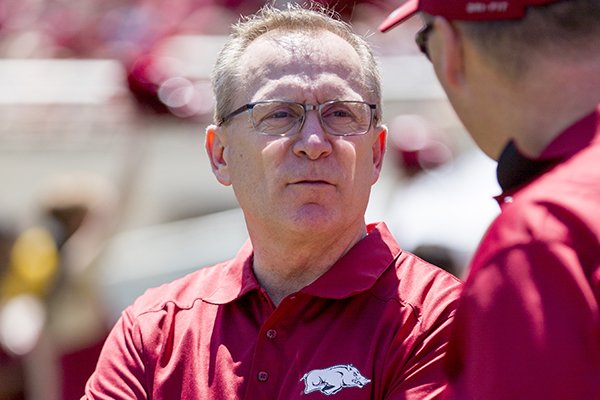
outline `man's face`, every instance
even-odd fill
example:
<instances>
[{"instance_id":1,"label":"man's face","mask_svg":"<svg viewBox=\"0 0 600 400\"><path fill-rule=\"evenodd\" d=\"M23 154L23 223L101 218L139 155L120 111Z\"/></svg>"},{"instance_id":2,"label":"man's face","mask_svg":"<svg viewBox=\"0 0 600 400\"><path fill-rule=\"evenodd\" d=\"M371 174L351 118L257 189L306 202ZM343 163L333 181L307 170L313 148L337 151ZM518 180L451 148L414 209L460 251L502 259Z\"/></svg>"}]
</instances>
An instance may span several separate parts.
<instances>
[{"instance_id":1,"label":"man's face","mask_svg":"<svg viewBox=\"0 0 600 400\"><path fill-rule=\"evenodd\" d=\"M372 127L366 135L341 137L328 134L321 125L317 111L307 111L303 128L297 133L287 137L261 135L256 132L247 112L240 114L221 127L206 131L216 139L207 141L207 148L213 162L213 170L221 183L232 186L245 216L249 231L277 234L334 233L364 224L364 214L372 185L378 180L384 151L385 129ZM370 102L376 100L366 96L360 62L357 54L349 44L334 34L323 32L309 34L272 32L255 40L248 48L241 59L244 87L240 91L235 107L251 102L277 99L318 105L333 100L354 100Z\"/></svg>"}]
</instances>

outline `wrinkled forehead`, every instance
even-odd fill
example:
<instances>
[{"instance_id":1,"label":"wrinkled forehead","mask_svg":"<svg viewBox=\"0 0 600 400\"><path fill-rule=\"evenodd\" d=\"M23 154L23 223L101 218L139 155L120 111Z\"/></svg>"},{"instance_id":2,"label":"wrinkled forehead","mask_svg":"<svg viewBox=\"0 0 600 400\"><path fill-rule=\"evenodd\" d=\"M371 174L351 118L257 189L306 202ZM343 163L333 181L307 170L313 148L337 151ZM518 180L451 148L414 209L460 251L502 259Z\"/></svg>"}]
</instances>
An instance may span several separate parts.
<instances>
[{"instance_id":1,"label":"wrinkled forehead","mask_svg":"<svg viewBox=\"0 0 600 400\"><path fill-rule=\"evenodd\" d=\"M346 99L363 100L367 92L363 67L356 51L347 41L329 31L317 31L303 32L278 30L262 35L249 45L240 60L240 70L244 87L243 93L248 101L262 100L280 98L301 101L306 97L312 97L324 101L335 99Z\"/></svg>"}]
</instances>

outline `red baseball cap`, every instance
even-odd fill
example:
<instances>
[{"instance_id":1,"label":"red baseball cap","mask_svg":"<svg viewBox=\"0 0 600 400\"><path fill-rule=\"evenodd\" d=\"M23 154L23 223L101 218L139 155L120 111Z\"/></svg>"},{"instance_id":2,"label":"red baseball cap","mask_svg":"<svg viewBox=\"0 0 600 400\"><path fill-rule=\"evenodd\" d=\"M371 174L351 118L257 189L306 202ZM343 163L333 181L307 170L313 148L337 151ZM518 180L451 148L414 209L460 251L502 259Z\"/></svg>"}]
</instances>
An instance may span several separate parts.
<instances>
[{"instance_id":1,"label":"red baseball cap","mask_svg":"<svg viewBox=\"0 0 600 400\"><path fill-rule=\"evenodd\" d=\"M409 18L418 12L424 12L436 16L441 16L451 20L478 21L492 20L519 19L525 16L527 7L534 6L539 6L556 2L562 0L408 0L389 15L379 27L380 32L384 32Z\"/></svg>"}]
</instances>

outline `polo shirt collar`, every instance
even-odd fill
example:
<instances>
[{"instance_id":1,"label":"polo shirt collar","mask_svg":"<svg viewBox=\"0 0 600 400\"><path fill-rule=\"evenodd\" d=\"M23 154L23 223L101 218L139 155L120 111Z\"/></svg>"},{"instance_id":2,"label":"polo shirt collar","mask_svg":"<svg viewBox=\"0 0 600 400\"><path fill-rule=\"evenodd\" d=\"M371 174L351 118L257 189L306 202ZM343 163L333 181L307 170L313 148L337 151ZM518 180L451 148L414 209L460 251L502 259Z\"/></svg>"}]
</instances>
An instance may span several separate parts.
<instances>
[{"instance_id":1,"label":"polo shirt collar","mask_svg":"<svg viewBox=\"0 0 600 400\"><path fill-rule=\"evenodd\" d=\"M346 298L367 290L371 288L383 273L401 253L401 249L390 233L385 223L381 222L367 226L368 235L357 243L324 274L300 292L315 296L336 299Z\"/></svg>"},{"instance_id":2,"label":"polo shirt collar","mask_svg":"<svg viewBox=\"0 0 600 400\"><path fill-rule=\"evenodd\" d=\"M325 273L315 281L299 292L325 298L339 299L351 296L371 288L383 273L401 253L401 249L389 231L384 222L367 226L368 235L358 242ZM220 282L211 293L202 296L203 300L215 304L225 304L235 300L254 290L261 289L252 269L253 251L252 244L248 240L234 258L225 265L217 276Z\"/></svg>"},{"instance_id":3,"label":"polo shirt collar","mask_svg":"<svg viewBox=\"0 0 600 400\"><path fill-rule=\"evenodd\" d=\"M253 247L248 239L238 252L235 257L222 266L212 267L215 268L220 268L214 279L218 280L218 284L215 285L215 289L211 292L206 294L201 294L201 297L204 301L215 304L225 304L233 301L249 292L260 288L252 269L253 257Z\"/></svg>"},{"instance_id":4,"label":"polo shirt collar","mask_svg":"<svg viewBox=\"0 0 600 400\"><path fill-rule=\"evenodd\" d=\"M497 170L497 178L503 192L513 190L539 176L553 166L567 159L590 144L600 136L600 104L596 109L565 130L550 143L537 158L529 158L520 152L512 140L507 144L498 161Z\"/></svg>"}]
</instances>

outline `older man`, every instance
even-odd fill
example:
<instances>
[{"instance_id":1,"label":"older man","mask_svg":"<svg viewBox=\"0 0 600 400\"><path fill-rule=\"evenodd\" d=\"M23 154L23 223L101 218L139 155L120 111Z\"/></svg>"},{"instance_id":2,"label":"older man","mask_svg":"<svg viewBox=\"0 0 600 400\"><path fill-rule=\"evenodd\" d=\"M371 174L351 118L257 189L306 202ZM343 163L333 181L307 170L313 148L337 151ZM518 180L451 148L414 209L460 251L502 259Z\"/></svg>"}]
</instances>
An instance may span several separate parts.
<instances>
[{"instance_id":1,"label":"older man","mask_svg":"<svg viewBox=\"0 0 600 400\"><path fill-rule=\"evenodd\" d=\"M200 270L180 280L147 292L124 312L105 345L96 371L89 381L84 398L299 399L305 398L400 399L429 399L438 396L445 383L442 377L441 361L461 284L453 276L401 250L383 223L366 225L364 217L372 185L378 180L385 150L386 129L381 124L380 84L376 64L367 43L345 24L325 12L292 6L282 11L269 7L238 24L218 58L212 79L217 101L215 123L206 130L206 147L214 173L220 183L232 186L245 217L250 240L232 260Z\"/></svg>"},{"instance_id":2,"label":"older man","mask_svg":"<svg viewBox=\"0 0 600 400\"><path fill-rule=\"evenodd\" d=\"M503 211L487 232L473 260L449 345L447 365L451 380L448 398L497 400L512 399L600 399L600 0L526 0L480 1L410 0L389 16L380 29L386 30L421 10L426 24L417 36L418 44L431 61L438 77L457 113L475 141L485 153L498 161L498 177L504 192L498 198Z\"/></svg>"}]
</instances>

